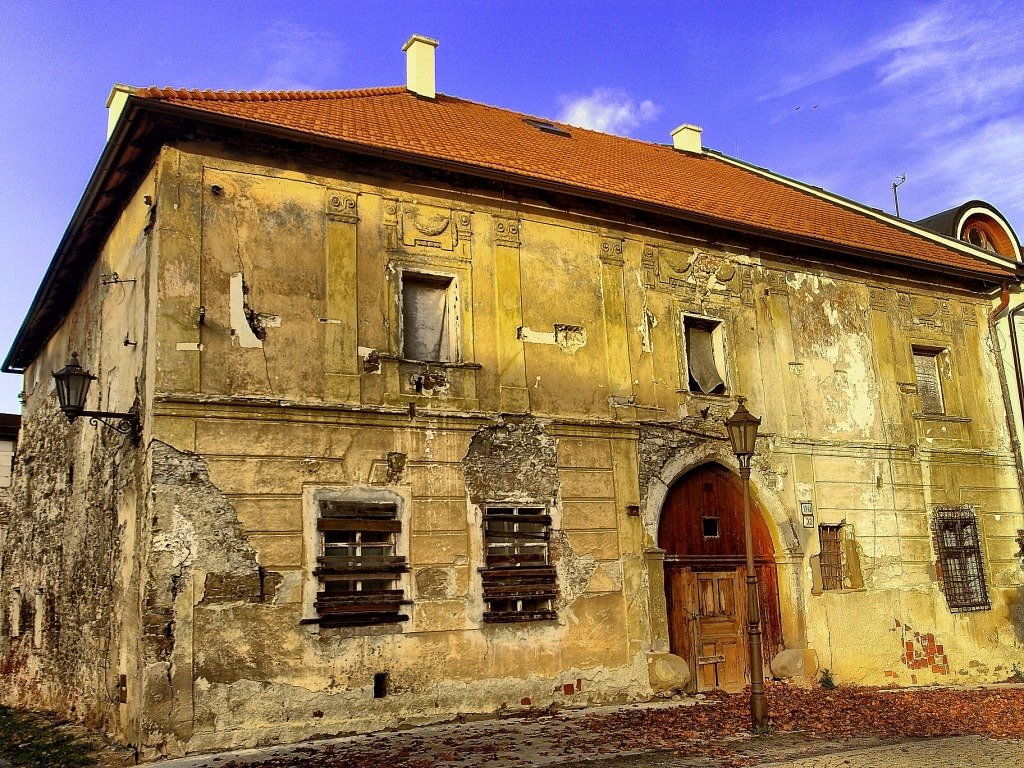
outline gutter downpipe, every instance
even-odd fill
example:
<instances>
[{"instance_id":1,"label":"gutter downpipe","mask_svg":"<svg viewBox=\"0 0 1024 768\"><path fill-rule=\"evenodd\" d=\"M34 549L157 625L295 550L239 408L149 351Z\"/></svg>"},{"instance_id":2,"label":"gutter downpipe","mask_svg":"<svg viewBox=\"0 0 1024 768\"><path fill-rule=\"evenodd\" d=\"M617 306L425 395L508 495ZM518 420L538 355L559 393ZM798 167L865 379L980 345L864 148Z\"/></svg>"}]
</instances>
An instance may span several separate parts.
<instances>
[{"instance_id":1,"label":"gutter downpipe","mask_svg":"<svg viewBox=\"0 0 1024 768\"><path fill-rule=\"evenodd\" d=\"M1018 487L1024 497L1024 462L1017 420L1014 416L1002 354L997 331L997 324L999 317L1009 305L1010 293L1008 283L1001 286L999 305L989 314L989 323L1004 401L1008 405L1006 416L1018 479ZM1007 313L1008 327L1019 411L1024 424L1024 374L1022 370L1019 343L1017 337L1015 320L1018 312L1024 310L1024 304L1020 304Z\"/></svg>"}]
</instances>

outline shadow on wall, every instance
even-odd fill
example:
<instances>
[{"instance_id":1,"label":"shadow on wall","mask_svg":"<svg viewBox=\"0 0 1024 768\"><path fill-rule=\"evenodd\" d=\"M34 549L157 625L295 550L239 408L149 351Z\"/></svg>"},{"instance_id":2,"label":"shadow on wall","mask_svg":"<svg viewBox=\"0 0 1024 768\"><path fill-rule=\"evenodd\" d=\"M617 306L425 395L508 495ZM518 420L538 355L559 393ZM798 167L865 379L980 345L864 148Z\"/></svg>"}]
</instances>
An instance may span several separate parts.
<instances>
[{"instance_id":1,"label":"shadow on wall","mask_svg":"<svg viewBox=\"0 0 1024 768\"><path fill-rule=\"evenodd\" d=\"M1016 587L1016 592L1008 600L1010 622L1016 639L1019 643L1024 644L1024 584Z\"/></svg>"}]
</instances>

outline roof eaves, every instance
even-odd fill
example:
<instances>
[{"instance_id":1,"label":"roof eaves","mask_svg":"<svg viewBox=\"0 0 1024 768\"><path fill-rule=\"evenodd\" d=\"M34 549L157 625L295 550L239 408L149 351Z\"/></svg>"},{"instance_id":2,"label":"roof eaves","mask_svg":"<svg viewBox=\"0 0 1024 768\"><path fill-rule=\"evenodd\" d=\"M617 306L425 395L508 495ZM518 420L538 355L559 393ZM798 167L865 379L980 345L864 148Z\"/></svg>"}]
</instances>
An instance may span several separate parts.
<instances>
[{"instance_id":1,"label":"roof eaves","mask_svg":"<svg viewBox=\"0 0 1024 768\"><path fill-rule=\"evenodd\" d=\"M672 218L808 246L898 263L917 268L927 268L928 264L918 259L904 258L897 254L844 245L827 240L787 233L773 229L743 224L734 220L709 216L640 199L632 196L601 191L536 174L531 174L490 165L450 159L431 154L344 139L256 119L207 110L186 104L152 100L145 102L147 107L162 112L201 119L211 124L251 130L287 140L312 139L324 146L404 162L412 162L429 167L504 181L514 181L533 187L645 211ZM798 189L816 193L823 198L877 216L879 212L819 189L723 155L717 151L704 150L709 154ZM989 272L977 272L945 265L935 265L934 272L977 278L984 273L988 282L998 282L998 278ZM940 238L935 241L942 245L957 244L947 238ZM1009 271L1006 261L996 265Z\"/></svg>"},{"instance_id":2,"label":"roof eaves","mask_svg":"<svg viewBox=\"0 0 1024 768\"><path fill-rule=\"evenodd\" d=\"M953 238L939 234L917 223L898 218L885 212L815 186L746 162L725 154L718 150L704 150L724 161L772 180L795 188L824 200L837 204L864 215L870 216L885 224L902 230L908 233L928 240L940 246L958 251L962 254L1001 267L1007 267L1006 261L985 251Z\"/></svg>"},{"instance_id":3,"label":"roof eaves","mask_svg":"<svg viewBox=\"0 0 1024 768\"><path fill-rule=\"evenodd\" d=\"M65 264L70 247L88 219L95 202L112 170L116 167L116 160L130 131L134 114L133 97L129 97L113 132L106 143L81 197L56 249L22 323L0 368L3 373L23 373L30 361L22 358L27 354L23 349L26 343L31 341L30 334L40 320L46 301L55 290L54 286L60 270ZM48 341L56 330L56 326L38 343L40 347Z\"/></svg>"}]
</instances>

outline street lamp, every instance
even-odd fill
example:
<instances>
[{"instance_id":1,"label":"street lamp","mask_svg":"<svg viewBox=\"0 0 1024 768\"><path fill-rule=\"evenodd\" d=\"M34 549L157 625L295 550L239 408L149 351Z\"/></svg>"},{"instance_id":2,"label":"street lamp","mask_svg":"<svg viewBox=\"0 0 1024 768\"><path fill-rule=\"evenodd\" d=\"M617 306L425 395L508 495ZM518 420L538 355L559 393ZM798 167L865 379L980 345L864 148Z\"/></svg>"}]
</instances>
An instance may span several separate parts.
<instances>
[{"instance_id":1,"label":"street lamp","mask_svg":"<svg viewBox=\"0 0 1024 768\"><path fill-rule=\"evenodd\" d=\"M764 680L757 578L754 563L749 487L751 458L754 452L757 434L761 419L753 416L744 406L745 397L740 397L735 413L725 421L733 451L738 459L743 489L744 520L747 596L747 622L751 684L751 716L754 729L765 728L768 723L768 709L764 691Z\"/></svg>"},{"instance_id":2,"label":"street lamp","mask_svg":"<svg viewBox=\"0 0 1024 768\"><path fill-rule=\"evenodd\" d=\"M81 416L89 417L91 425L102 423L121 434L130 435L134 443L138 442L140 431L139 415L133 411L123 413L83 410L90 384L97 378L79 365L77 352L72 352L70 359L62 369L52 374L55 381L58 399L61 409L70 422Z\"/></svg>"}]
</instances>

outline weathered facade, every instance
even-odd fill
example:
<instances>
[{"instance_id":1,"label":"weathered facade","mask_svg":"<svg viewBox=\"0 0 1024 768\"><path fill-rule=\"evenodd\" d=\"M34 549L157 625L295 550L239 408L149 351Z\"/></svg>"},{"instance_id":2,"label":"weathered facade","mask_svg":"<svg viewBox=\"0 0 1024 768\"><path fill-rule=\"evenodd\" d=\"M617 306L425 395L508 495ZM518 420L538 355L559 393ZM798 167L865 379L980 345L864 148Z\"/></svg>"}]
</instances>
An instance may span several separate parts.
<instances>
[{"instance_id":1,"label":"weathered facade","mask_svg":"<svg viewBox=\"0 0 1024 768\"><path fill-rule=\"evenodd\" d=\"M20 416L12 414L0 414L0 553L2 553L6 539L6 534L10 511L10 487L12 480L14 465L14 458L20 424Z\"/></svg>"},{"instance_id":2,"label":"weathered facade","mask_svg":"<svg viewBox=\"0 0 1024 768\"><path fill-rule=\"evenodd\" d=\"M124 180L94 180L84 206L120 199L102 227L77 230L93 257L59 254L6 366L24 372L27 396L2 579L1 687L6 700L47 705L102 725L150 756L290 740L506 709L644 699L657 692L743 685L742 568L736 551L735 467L722 424L742 394L763 421L753 475L768 657L779 677L812 677L825 666L841 681L903 684L1001 679L1024 660L1021 570L1013 537L1022 524L1021 496L989 318L993 292L1015 269L891 221L883 225L950 258L951 265L797 238L763 226L734 226L546 186L304 140L298 128L265 132L219 123L159 92L121 93L129 108L113 132ZM63 418L49 380L73 349L98 377L89 407L142 413L142 442ZM700 151L693 158L720 163L819 207L875 223L879 216ZM74 300L59 314L45 303L58 285L74 285ZM420 109L455 101L395 92ZM238 99L209 95L213 111ZM574 140L588 133L548 124Z\"/></svg>"}]
</instances>

